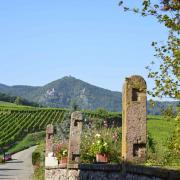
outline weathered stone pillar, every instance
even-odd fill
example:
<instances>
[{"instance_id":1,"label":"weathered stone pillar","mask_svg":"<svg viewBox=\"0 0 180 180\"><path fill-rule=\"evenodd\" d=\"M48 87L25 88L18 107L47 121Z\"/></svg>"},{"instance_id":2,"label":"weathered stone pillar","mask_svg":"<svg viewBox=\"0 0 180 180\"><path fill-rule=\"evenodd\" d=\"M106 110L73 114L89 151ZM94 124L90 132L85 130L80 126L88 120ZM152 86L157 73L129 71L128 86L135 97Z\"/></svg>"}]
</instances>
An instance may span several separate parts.
<instances>
[{"instance_id":1,"label":"weathered stone pillar","mask_svg":"<svg viewBox=\"0 0 180 180\"><path fill-rule=\"evenodd\" d=\"M50 125L47 125L46 132L46 158L48 155L48 153L53 152L53 142L54 128L52 124L48 124Z\"/></svg>"},{"instance_id":2,"label":"weathered stone pillar","mask_svg":"<svg viewBox=\"0 0 180 180\"><path fill-rule=\"evenodd\" d=\"M80 111L76 111L71 114L71 118L70 133L69 142L68 159L68 168L75 168L79 162L80 156L80 149L81 137L82 127L82 123L83 117L81 112Z\"/></svg>"},{"instance_id":3,"label":"weathered stone pillar","mask_svg":"<svg viewBox=\"0 0 180 180\"><path fill-rule=\"evenodd\" d=\"M145 161L146 157L146 141L147 143L146 136L147 130L146 125L147 127L146 116L146 90L147 88L145 80L140 76L135 75L128 78L126 78L123 89L123 102L122 106L123 108L122 115L123 113L122 124L122 157L124 161L131 162L141 162Z\"/></svg>"}]
</instances>

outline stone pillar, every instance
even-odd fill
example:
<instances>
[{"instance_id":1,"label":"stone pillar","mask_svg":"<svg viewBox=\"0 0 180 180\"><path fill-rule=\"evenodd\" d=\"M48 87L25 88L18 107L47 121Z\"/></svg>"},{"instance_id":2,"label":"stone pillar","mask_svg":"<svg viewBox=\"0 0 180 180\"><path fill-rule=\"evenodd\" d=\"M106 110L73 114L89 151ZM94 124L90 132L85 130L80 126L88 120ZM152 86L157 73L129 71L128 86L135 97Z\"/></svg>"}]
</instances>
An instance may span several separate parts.
<instances>
[{"instance_id":1,"label":"stone pillar","mask_svg":"<svg viewBox=\"0 0 180 180\"><path fill-rule=\"evenodd\" d=\"M82 123L83 117L81 112L80 111L76 111L71 114L71 118L70 133L69 142L68 159L68 168L76 168L79 162L80 154L80 147L81 137L82 127Z\"/></svg>"},{"instance_id":2,"label":"stone pillar","mask_svg":"<svg viewBox=\"0 0 180 180\"><path fill-rule=\"evenodd\" d=\"M140 76L135 75L128 78L126 78L123 89L123 97L122 102L123 100L122 109L123 107L122 116L123 114L122 123L122 157L124 161L131 162L141 162L145 161L146 157L146 142L147 144L146 135L147 131L146 112L146 92L147 88L145 80Z\"/></svg>"},{"instance_id":3,"label":"stone pillar","mask_svg":"<svg viewBox=\"0 0 180 180\"><path fill-rule=\"evenodd\" d=\"M53 152L53 142L54 128L52 124L48 124L50 125L47 125L46 132L46 158L48 155L48 153Z\"/></svg>"}]
</instances>

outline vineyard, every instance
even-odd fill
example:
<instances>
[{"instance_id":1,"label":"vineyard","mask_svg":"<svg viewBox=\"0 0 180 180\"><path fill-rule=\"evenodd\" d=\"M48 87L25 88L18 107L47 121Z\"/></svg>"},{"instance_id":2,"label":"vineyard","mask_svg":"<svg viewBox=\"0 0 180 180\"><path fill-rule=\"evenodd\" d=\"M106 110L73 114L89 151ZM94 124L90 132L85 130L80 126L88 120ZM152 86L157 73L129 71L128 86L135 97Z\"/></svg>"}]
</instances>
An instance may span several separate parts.
<instances>
[{"instance_id":1,"label":"vineyard","mask_svg":"<svg viewBox=\"0 0 180 180\"><path fill-rule=\"evenodd\" d=\"M51 110L46 110L1 110L0 113L0 146L4 146L11 145L29 133L36 132L44 130L48 123L58 123L62 121L63 119L64 113L67 111L63 110Z\"/></svg>"},{"instance_id":2,"label":"vineyard","mask_svg":"<svg viewBox=\"0 0 180 180\"><path fill-rule=\"evenodd\" d=\"M23 107L21 108L13 107L0 107L0 147L7 147L13 146L16 142L20 140L28 134L30 133L42 131L46 129L47 124L53 124L60 123L64 120L66 112L68 112L69 111L65 109L55 108L48 109L50 108L27 108ZM86 111L85 113L87 117L94 118L101 117L99 118L104 118L101 114L96 112L90 111ZM119 114L111 114L111 113L107 115L109 119L113 118L115 119L119 119Z\"/></svg>"}]
</instances>

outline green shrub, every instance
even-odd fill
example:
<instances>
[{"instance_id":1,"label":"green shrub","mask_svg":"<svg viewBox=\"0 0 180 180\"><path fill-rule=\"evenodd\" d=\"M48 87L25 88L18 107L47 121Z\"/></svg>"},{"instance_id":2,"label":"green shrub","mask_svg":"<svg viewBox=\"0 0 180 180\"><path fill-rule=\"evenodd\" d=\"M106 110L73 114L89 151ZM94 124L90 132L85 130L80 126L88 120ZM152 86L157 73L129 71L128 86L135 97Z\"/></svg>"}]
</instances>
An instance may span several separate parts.
<instances>
[{"instance_id":1,"label":"green shrub","mask_svg":"<svg viewBox=\"0 0 180 180\"><path fill-rule=\"evenodd\" d=\"M179 122L180 122L180 113L176 116L175 120Z\"/></svg>"},{"instance_id":2,"label":"green shrub","mask_svg":"<svg viewBox=\"0 0 180 180\"><path fill-rule=\"evenodd\" d=\"M55 156L56 156L58 160L61 160L62 157L67 157L68 155L68 144L64 143L65 144L61 143L63 144L59 143L57 144L55 144L54 147Z\"/></svg>"},{"instance_id":3,"label":"green shrub","mask_svg":"<svg viewBox=\"0 0 180 180\"><path fill-rule=\"evenodd\" d=\"M81 149L81 156L80 158L82 163L93 163L95 160L95 153L99 151L107 151L108 153L108 161L111 163L119 163L121 160L121 128L112 128L106 129L108 128L104 128L102 129L88 129L88 130L83 132L82 136ZM105 144L100 142L100 145L96 146L95 138L94 138L96 134L99 134L101 138L102 136L103 138L103 142L107 143L108 146L106 150L103 145Z\"/></svg>"},{"instance_id":4,"label":"green shrub","mask_svg":"<svg viewBox=\"0 0 180 180\"><path fill-rule=\"evenodd\" d=\"M35 165L39 165L41 161L41 156L40 152L34 151L32 154L32 163L35 167Z\"/></svg>"},{"instance_id":5,"label":"green shrub","mask_svg":"<svg viewBox=\"0 0 180 180\"><path fill-rule=\"evenodd\" d=\"M169 141L169 149L173 151L174 153L179 154L180 157L180 122L178 122L177 126L172 136Z\"/></svg>"},{"instance_id":6,"label":"green shrub","mask_svg":"<svg viewBox=\"0 0 180 180\"><path fill-rule=\"evenodd\" d=\"M103 154L108 154L109 152L109 145L103 137L99 134L95 134L93 142L90 147L90 150L94 156L98 153Z\"/></svg>"},{"instance_id":7,"label":"green shrub","mask_svg":"<svg viewBox=\"0 0 180 180\"><path fill-rule=\"evenodd\" d=\"M43 166L37 166L34 170L34 175L33 180L43 180L46 178L44 177L45 171Z\"/></svg>"},{"instance_id":8,"label":"green shrub","mask_svg":"<svg viewBox=\"0 0 180 180\"><path fill-rule=\"evenodd\" d=\"M149 133L151 132L148 132L147 141L147 147L148 151L152 151L150 152L155 153L155 142L151 134Z\"/></svg>"},{"instance_id":9,"label":"green shrub","mask_svg":"<svg viewBox=\"0 0 180 180\"><path fill-rule=\"evenodd\" d=\"M0 156L0 164L4 162L3 157Z\"/></svg>"},{"instance_id":10,"label":"green shrub","mask_svg":"<svg viewBox=\"0 0 180 180\"><path fill-rule=\"evenodd\" d=\"M32 162L34 166L34 173L33 180L42 180L46 179L44 177L45 171L44 173L45 169L44 171L45 164L44 166L45 162L44 163L45 159L45 146L44 142L42 143L39 145L38 145L36 149L32 155L33 156L32 159L33 162Z\"/></svg>"},{"instance_id":11,"label":"green shrub","mask_svg":"<svg viewBox=\"0 0 180 180\"><path fill-rule=\"evenodd\" d=\"M165 119L167 120L171 120L171 119L176 117L176 113L173 107L174 106L170 106L166 108L167 109L162 110L162 113Z\"/></svg>"}]
</instances>

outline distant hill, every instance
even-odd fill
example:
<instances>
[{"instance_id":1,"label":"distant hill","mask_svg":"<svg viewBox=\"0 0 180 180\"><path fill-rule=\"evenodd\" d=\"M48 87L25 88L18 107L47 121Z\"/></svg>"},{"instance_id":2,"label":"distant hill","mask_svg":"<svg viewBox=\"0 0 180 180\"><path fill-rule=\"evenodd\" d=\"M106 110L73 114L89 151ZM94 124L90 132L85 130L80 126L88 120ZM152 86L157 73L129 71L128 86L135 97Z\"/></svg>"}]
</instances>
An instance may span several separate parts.
<instances>
[{"instance_id":1,"label":"distant hill","mask_svg":"<svg viewBox=\"0 0 180 180\"><path fill-rule=\"evenodd\" d=\"M82 109L91 109L104 108L109 110L110 111L121 111L120 104L121 106L121 93L119 92L112 91L97 87L70 76L71 77L65 77L61 79L52 82L46 85L41 87L23 86L19 85L15 86L9 86L1 84L0 85L0 92L1 92L14 96L20 96L27 99L27 100L39 103L45 106L54 107L60 107L67 108L72 102L76 101L76 103L80 105Z\"/></svg>"},{"instance_id":2,"label":"distant hill","mask_svg":"<svg viewBox=\"0 0 180 180\"><path fill-rule=\"evenodd\" d=\"M2 92L14 96L19 96L24 98L30 101L36 102L45 106L51 107L55 107L68 108L71 103L75 102L83 109L91 109L93 110L99 108L104 108L110 111L120 111L122 110L121 106L122 102L122 96L121 92L112 91L95 86L75 78L70 76L60 79L52 82L44 86L35 86L37 87L29 86L24 86L20 85L14 86L8 86L0 83L0 92ZM171 105L175 106L178 102L157 102L155 109L150 109L148 104L148 113L153 114L159 114L162 107L173 104Z\"/></svg>"},{"instance_id":3,"label":"distant hill","mask_svg":"<svg viewBox=\"0 0 180 180\"><path fill-rule=\"evenodd\" d=\"M17 96L12 96L5 93L1 93L0 91L0 103L1 107L3 105L7 106L10 105L10 106L23 105L28 106L39 107L41 106L37 103L29 101L27 99Z\"/></svg>"}]
</instances>

